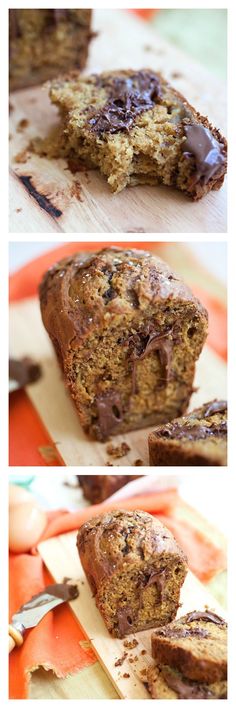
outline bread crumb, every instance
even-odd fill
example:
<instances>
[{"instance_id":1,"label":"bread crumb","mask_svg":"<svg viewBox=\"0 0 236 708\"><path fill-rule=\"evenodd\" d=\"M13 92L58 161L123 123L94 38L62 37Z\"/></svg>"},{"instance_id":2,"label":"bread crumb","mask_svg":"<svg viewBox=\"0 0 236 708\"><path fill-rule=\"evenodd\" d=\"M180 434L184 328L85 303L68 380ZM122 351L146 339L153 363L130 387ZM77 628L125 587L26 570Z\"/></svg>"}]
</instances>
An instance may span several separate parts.
<instances>
[{"instance_id":1,"label":"bread crumb","mask_svg":"<svg viewBox=\"0 0 236 708\"><path fill-rule=\"evenodd\" d=\"M121 666L126 658L128 654L127 652L124 652L122 656L118 659L116 661L114 665L115 665L115 667Z\"/></svg>"},{"instance_id":2,"label":"bread crumb","mask_svg":"<svg viewBox=\"0 0 236 708\"><path fill-rule=\"evenodd\" d=\"M140 459L138 459L134 461L133 465L136 466L141 466L145 463Z\"/></svg>"},{"instance_id":3,"label":"bread crumb","mask_svg":"<svg viewBox=\"0 0 236 708\"><path fill-rule=\"evenodd\" d=\"M145 655L147 652L144 648L141 652L141 655Z\"/></svg>"},{"instance_id":4,"label":"bread crumb","mask_svg":"<svg viewBox=\"0 0 236 708\"><path fill-rule=\"evenodd\" d=\"M107 461L106 464L106 466L114 466L113 463L112 463L109 461Z\"/></svg>"},{"instance_id":5,"label":"bread crumb","mask_svg":"<svg viewBox=\"0 0 236 708\"><path fill-rule=\"evenodd\" d=\"M112 443L108 444L106 450L108 455L118 459L124 456L128 453L130 449L129 445L125 442L123 442L119 445L115 446Z\"/></svg>"},{"instance_id":6,"label":"bread crumb","mask_svg":"<svg viewBox=\"0 0 236 708\"><path fill-rule=\"evenodd\" d=\"M130 674L128 673L124 673L123 676L125 678L129 678L130 676Z\"/></svg>"},{"instance_id":7,"label":"bread crumb","mask_svg":"<svg viewBox=\"0 0 236 708\"><path fill-rule=\"evenodd\" d=\"M21 119L18 123L16 128L17 132L21 132L29 125L29 121L26 119Z\"/></svg>"},{"instance_id":8,"label":"bread crumb","mask_svg":"<svg viewBox=\"0 0 236 708\"><path fill-rule=\"evenodd\" d=\"M80 183L77 179L77 181L74 181L71 187L70 193L72 198L73 197L74 197L81 202L84 201L82 195L82 188Z\"/></svg>"},{"instance_id":9,"label":"bread crumb","mask_svg":"<svg viewBox=\"0 0 236 708\"><path fill-rule=\"evenodd\" d=\"M125 640L123 644L125 645L123 646L129 649L132 649L136 647L138 644L137 638L136 640L135 638L132 640Z\"/></svg>"},{"instance_id":10,"label":"bread crumb","mask_svg":"<svg viewBox=\"0 0 236 708\"><path fill-rule=\"evenodd\" d=\"M27 162L29 155L28 149L26 148L24 149L16 155L15 154L14 161L17 163L22 163L20 164Z\"/></svg>"}]
</instances>

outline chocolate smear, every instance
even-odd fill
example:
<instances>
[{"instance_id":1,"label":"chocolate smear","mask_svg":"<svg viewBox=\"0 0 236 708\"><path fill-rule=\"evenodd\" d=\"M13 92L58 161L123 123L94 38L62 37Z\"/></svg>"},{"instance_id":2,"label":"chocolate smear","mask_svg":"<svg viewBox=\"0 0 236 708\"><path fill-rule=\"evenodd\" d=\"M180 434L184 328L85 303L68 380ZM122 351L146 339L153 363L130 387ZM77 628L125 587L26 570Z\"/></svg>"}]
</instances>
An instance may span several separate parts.
<instances>
[{"instance_id":1,"label":"chocolate smear","mask_svg":"<svg viewBox=\"0 0 236 708\"><path fill-rule=\"evenodd\" d=\"M142 360L152 352L158 352L162 369L163 369L163 384L167 385L170 379L172 358L173 341L168 337L171 333L171 329L169 332L162 333L152 332L148 335L144 348L141 353L134 351L130 357L132 364L132 394L137 393L136 370L138 362ZM134 344L136 339L134 335Z\"/></svg>"},{"instance_id":2,"label":"chocolate smear","mask_svg":"<svg viewBox=\"0 0 236 708\"><path fill-rule=\"evenodd\" d=\"M42 371L40 365L35 362L29 357L25 357L21 359L9 358L9 379L18 382L18 387L22 388L28 384L32 383L38 380L42 376Z\"/></svg>"},{"instance_id":3,"label":"chocolate smear","mask_svg":"<svg viewBox=\"0 0 236 708\"><path fill-rule=\"evenodd\" d=\"M196 168L196 180L198 181L202 180L203 184L207 184L212 177L222 168L225 162L225 158L222 152L222 146L213 136L209 129L199 124L184 125L184 131L186 139L183 143L183 153L185 157L193 156L195 158Z\"/></svg>"},{"instance_id":4,"label":"chocolate smear","mask_svg":"<svg viewBox=\"0 0 236 708\"><path fill-rule=\"evenodd\" d=\"M78 597L79 593L77 585L71 585L67 583L63 583L57 584L50 585L46 587L39 593L35 595L26 603L20 608L19 612L23 611L23 610L36 608L46 604L51 601L51 596L56 597L61 599L65 602L70 601Z\"/></svg>"},{"instance_id":5,"label":"chocolate smear","mask_svg":"<svg viewBox=\"0 0 236 708\"><path fill-rule=\"evenodd\" d=\"M206 684L199 684L193 681L186 681L178 674L170 671L167 667L163 667L161 672L169 688L176 692L179 698L186 699L201 699L213 698L215 697L213 693Z\"/></svg>"},{"instance_id":6,"label":"chocolate smear","mask_svg":"<svg viewBox=\"0 0 236 708\"><path fill-rule=\"evenodd\" d=\"M95 400L97 408L98 416L98 421L99 429L103 438L105 439L123 419L123 414L121 401L120 396L117 392L113 391L109 391L97 396Z\"/></svg>"},{"instance_id":7,"label":"chocolate smear","mask_svg":"<svg viewBox=\"0 0 236 708\"><path fill-rule=\"evenodd\" d=\"M133 616L133 611L131 607L127 606L119 609L118 608L117 617L118 626L120 634L124 635L128 633L132 632Z\"/></svg>"},{"instance_id":8,"label":"chocolate smear","mask_svg":"<svg viewBox=\"0 0 236 708\"><path fill-rule=\"evenodd\" d=\"M105 80L99 83L108 91L109 99L105 104L88 122L91 131L98 134L107 133L115 133L121 131L129 131L138 115L145 111L152 109L156 103L160 95L160 84L157 76L148 71L134 72L130 77L117 77L112 80Z\"/></svg>"},{"instance_id":9,"label":"chocolate smear","mask_svg":"<svg viewBox=\"0 0 236 708\"><path fill-rule=\"evenodd\" d=\"M223 413L228 410L227 409L227 402L225 401L218 401L216 400L206 405L206 408L204 412L204 416L202 417L206 418L217 413Z\"/></svg>"},{"instance_id":10,"label":"chocolate smear","mask_svg":"<svg viewBox=\"0 0 236 708\"><path fill-rule=\"evenodd\" d=\"M227 436L227 421L222 421L219 423L211 423L210 426L198 425L197 423L192 425L187 423L184 425L176 423L170 423L164 428L155 431L155 436L157 437L171 439L185 439L193 441L205 439L216 436Z\"/></svg>"},{"instance_id":11,"label":"chocolate smear","mask_svg":"<svg viewBox=\"0 0 236 708\"><path fill-rule=\"evenodd\" d=\"M212 612L208 611L200 612L202 611L193 611L195 612L190 613L186 616L185 621L188 623L194 621L199 621L211 622L216 624L225 626L226 624L225 620L216 614Z\"/></svg>"}]
</instances>

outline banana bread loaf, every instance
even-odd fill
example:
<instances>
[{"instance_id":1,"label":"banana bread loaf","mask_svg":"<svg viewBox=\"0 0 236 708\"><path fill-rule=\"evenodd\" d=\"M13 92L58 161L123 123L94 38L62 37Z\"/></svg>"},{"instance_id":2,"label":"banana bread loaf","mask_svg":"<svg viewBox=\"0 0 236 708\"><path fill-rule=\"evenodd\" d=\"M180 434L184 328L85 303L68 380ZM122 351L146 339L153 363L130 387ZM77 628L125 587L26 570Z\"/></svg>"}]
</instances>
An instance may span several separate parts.
<instances>
[{"instance_id":1,"label":"banana bread loaf","mask_svg":"<svg viewBox=\"0 0 236 708\"><path fill-rule=\"evenodd\" d=\"M85 498L89 500L92 504L96 504L100 503L106 499L131 481L138 478L141 475L78 475L79 484L82 487Z\"/></svg>"},{"instance_id":2,"label":"banana bread loaf","mask_svg":"<svg viewBox=\"0 0 236 708\"><path fill-rule=\"evenodd\" d=\"M105 441L110 435L165 422L181 414L186 410L192 391L195 363L201 352L207 333L207 312L175 273L159 258L140 250L122 250L118 248L107 248L95 255L83 256L77 254L58 263L47 272L40 287L40 296L42 319L57 353L66 381L76 405L82 427L93 437Z\"/></svg>"},{"instance_id":3,"label":"banana bread loaf","mask_svg":"<svg viewBox=\"0 0 236 708\"><path fill-rule=\"evenodd\" d=\"M82 69L85 65L88 53L88 48L91 37L91 9L10 9L9 14L10 82L11 91L40 83L54 77L59 73L73 69Z\"/></svg>"},{"instance_id":4,"label":"banana bread loaf","mask_svg":"<svg viewBox=\"0 0 236 708\"><path fill-rule=\"evenodd\" d=\"M227 698L227 681L218 681L209 684L207 683L192 681L186 678L178 671L166 665L158 667L154 666L148 668L147 675L147 683L152 699L223 699Z\"/></svg>"},{"instance_id":5,"label":"banana bread loaf","mask_svg":"<svg viewBox=\"0 0 236 708\"><path fill-rule=\"evenodd\" d=\"M227 677L227 625L224 619L210 611L194 611L173 622L167 626L157 630L152 635L152 655L158 665L167 664L172 668L182 672L184 677L195 681L199 681L207 683L212 683L225 680Z\"/></svg>"},{"instance_id":6,"label":"banana bread loaf","mask_svg":"<svg viewBox=\"0 0 236 708\"><path fill-rule=\"evenodd\" d=\"M180 590L186 576L187 568L185 556L170 533L158 520L147 513L140 511L129 512L125 511L114 511L97 517L84 524L78 532L77 545L83 568L95 598L96 603L108 630L113 636L121 637L134 632L165 624L175 617L179 604Z\"/></svg>"},{"instance_id":7,"label":"banana bread loaf","mask_svg":"<svg viewBox=\"0 0 236 708\"><path fill-rule=\"evenodd\" d=\"M182 466L194 465L205 466L216 466L227 465L227 402L215 400L205 404L201 407L184 416L164 425L160 425L156 430L149 435L149 449L150 465L173 466L171 465Z\"/></svg>"},{"instance_id":8,"label":"banana bread loaf","mask_svg":"<svg viewBox=\"0 0 236 708\"><path fill-rule=\"evenodd\" d=\"M139 71L123 70L82 77L76 72L58 78L52 82L50 92L51 101L58 106L61 116L61 127L42 145L42 153L52 157L59 156L69 158L74 166L82 161L89 167L97 167L107 179L112 191L119 192L126 186L141 184L161 184L176 187L194 200L201 198L212 189L220 189L226 172L226 160L227 148L226 141L217 129L211 126L207 118L202 116L187 102L185 98L166 82L162 76L149 69Z\"/></svg>"}]
</instances>

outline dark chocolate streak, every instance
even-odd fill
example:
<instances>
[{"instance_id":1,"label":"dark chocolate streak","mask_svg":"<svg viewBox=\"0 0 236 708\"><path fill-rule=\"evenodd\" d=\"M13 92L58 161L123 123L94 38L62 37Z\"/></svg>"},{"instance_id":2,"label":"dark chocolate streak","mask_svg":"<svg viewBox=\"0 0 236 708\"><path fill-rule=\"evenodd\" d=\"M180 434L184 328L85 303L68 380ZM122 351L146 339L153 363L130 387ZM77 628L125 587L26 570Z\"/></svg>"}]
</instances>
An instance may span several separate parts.
<instances>
[{"instance_id":1,"label":"dark chocolate streak","mask_svg":"<svg viewBox=\"0 0 236 708\"><path fill-rule=\"evenodd\" d=\"M32 176L19 175L20 180L29 193L36 201L40 207L42 209L48 213L48 214L54 218L58 218L58 217L62 216L63 212L59 209L54 206L48 197L43 195L39 193L32 183Z\"/></svg>"},{"instance_id":2,"label":"dark chocolate streak","mask_svg":"<svg viewBox=\"0 0 236 708\"><path fill-rule=\"evenodd\" d=\"M188 614L185 618L185 623L189 623L193 621L199 621L211 622L216 624L225 626L226 624L225 620L216 614L210 611L205 611L203 612L199 611L195 611L193 612Z\"/></svg>"},{"instance_id":3,"label":"dark chocolate streak","mask_svg":"<svg viewBox=\"0 0 236 708\"><path fill-rule=\"evenodd\" d=\"M215 400L208 404L206 404L206 409L205 409L203 417L206 418L212 416L213 414L220 413L227 411L227 405L226 401L219 401Z\"/></svg>"},{"instance_id":4,"label":"dark chocolate streak","mask_svg":"<svg viewBox=\"0 0 236 708\"><path fill-rule=\"evenodd\" d=\"M106 437L123 419L123 414L121 401L119 393L112 391L108 391L107 393L101 394L96 397L96 403L97 407L99 428L101 432L102 436Z\"/></svg>"},{"instance_id":5,"label":"dark chocolate streak","mask_svg":"<svg viewBox=\"0 0 236 708\"><path fill-rule=\"evenodd\" d=\"M213 136L208 128L198 124L194 124L184 126L184 132L187 140L183 142L183 153L185 157L194 156L196 165L196 174L195 172L196 181L202 180L203 184L207 184L217 171L218 172L225 162L225 158L222 152L222 146Z\"/></svg>"},{"instance_id":6,"label":"dark chocolate streak","mask_svg":"<svg viewBox=\"0 0 236 708\"><path fill-rule=\"evenodd\" d=\"M138 362L142 360L152 352L158 352L164 375L162 384L167 385L170 379L171 370L172 354L173 342L169 339L169 335L172 333L172 329L164 333L151 332L146 335L146 342L142 345L142 340L146 333L137 334L130 338L130 344L134 346L134 350L130 357L130 359L132 366L132 394L137 393L136 370ZM139 347L141 343L142 350L139 354L137 350L137 344ZM137 340L139 336L140 341Z\"/></svg>"},{"instance_id":7,"label":"dark chocolate streak","mask_svg":"<svg viewBox=\"0 0 236 708\"><path fill-rule=\"evenodd\" d=\"M42 372L40 366L36 363L29 357L25 357L21 359L17 359L9 358L9 376L10 380L14 380L18 383L21 388L28 384L37 381L40 377Z\"/></svg>"},{"instance_id":8,"label":"dark chocolate streak","mask_svg":"<svg viewBox=\"0 0 236 708\"><path fill-rule=\"evenodd\" d=\"M31 609L47 604L50 600L48 596L56 597L61 599L66 602L66 601L70 601L78 597L79 593L77 585L71 585L67 583L63 583L57 584L50 585L46 587L39 593L35 595L26 603L20 608L19 612L24 610Z\"/></svg>"},{"instance_id":9,"label":"dark chocolate streak","mask_svg":"<svg viewBox=\"0 0 236 708\"><path fill-rule=\"evenodd\" d=\"M210 688L205 684L199 684L193 681L187 680L189 681L184 680L179 674L175 674L169 671L167 667L163 667L161 672L169 688L176 692L179 698L188 699L203 699L212 698L216 697Z\"/></svg>"},{"instance_id":10,"label":"dark chocolate streak","mask_svg":"<svg viewBox=\"0 0 236 708\"><path fill-rule=\"evenodd\" d=\"M141 113L154 107L160 95L160 86L158 78L153 74L147 71L134 72L130 77L117 77L112 80L105 79L104 81L100 81L99 85L107 90L109 98L103 107L89 119L88 124L91 131L100 134L108 132L113 133L130 130L137 116Z\"/></svg>"},{"instance_id":11,"label":"dark chocolate streak","mask_svg":"<svg viewBox=\"0 0 236 708\"><path fill-rule=\"evenodd\" d=\"M227 421L222 421L219 423L212 423L209 427L202 425L185 425L174 423L169 423L167 427L159 431L155 431L155 436L159 438L176 439L180 439L185 438L188 440L198 440L205 439L210 437L225 436L227 435Z\"/></svg>"}]
</instances>

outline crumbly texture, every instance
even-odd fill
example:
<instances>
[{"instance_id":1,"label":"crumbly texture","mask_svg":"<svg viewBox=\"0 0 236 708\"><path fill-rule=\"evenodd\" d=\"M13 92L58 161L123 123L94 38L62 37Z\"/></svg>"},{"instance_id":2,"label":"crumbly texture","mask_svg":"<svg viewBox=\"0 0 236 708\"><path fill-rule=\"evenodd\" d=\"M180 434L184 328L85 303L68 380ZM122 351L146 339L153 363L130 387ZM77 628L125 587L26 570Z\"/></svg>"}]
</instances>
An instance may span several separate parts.
<instances>
[{"instance_id":1,"label":"crumbly texture","mask_svg":"<svg viewBox=\"0 0 236 708\"><path fill-rule=\"evenodd\" d=\"M195 363L201 352L207 333L207 314L205 310L177 275L173 273L163 261L149 253L138 250L122 250L118 248L108 248L94 255L84 256L77 254L58 263L47 272L40 286L40 296L42 319L54 346L66 380L76 405L82 427L94 438L104 441L111 435L165 422L181 414L186 410L192 391Z\"/></svg>"},{"instance_id":2,"label":"crumbly texture","mask_svg":"<svg viewBox=\"0 0 236 708\"><path fill-rule=\"evenodd\" d=\"M91 29L91 10L81 9L75 10L29 9L11 10L9 17L10 43L10 89L14 90L34 85L55 77L60 72L75 69L82 69L86 64L89 43L92 36Z\"/></svg>"},{"instance_id":3,"label":"crumbly texture","mask_svg":"<svg viewBox=\"0 0 236 708\"><path fill-rule=\"evenodd\" d=\"M125 442L123 442L118 445L114 445L113 443L109 443L106 449L107 454L113 458L118 459L122 458L122 457L126 456L130 449L129 445Z\"/></svg>"},{"instance_id":4,"label":"crumbly texture","mask_svg":"<svg viewBox=\"0 0 236 708\"><path fill-rule=\"evenodd\" d=\"M140 511L129 512L123 511L114 511L95 518L83 525L78 533L77 544L82 565L95 598L96 603L108 630L113 636L122 637L135 632L165 624L175 617L179 604L180 590L187 572L186 558L171 534L158 520L147 513Z\"/></svg>"},{"instance_id":5,"label":"crumbly texture","mask_svg":"<svg viewBox=\"0 0 236 708\"><path fill-rule=\"evenodd\" d=\"M138 478L141 475L78 475L79 484L82 487L85 498L89 500L93 504L100 503L106 499L118 490L127 484L131 481Z\"/></svg>"},{"instance_id":6,"label":"crumbly texture","mask_svg":"<svg viewBox=\"0 0 236 708\"><path fill-rule=\"evenodd\" d=\"M220 681L220 680L210 684L201 682L191 681L185 678L180 672L173 669L167 665L164 665L159 667L153 666L147 670L147 683L148 689L153 699L223 699L227 698L227 681Z\"/></svg>"},{"instance_id":7,"label":"crumbly texture","mask_svg":"<svg viewBox=\"0 0 236 708\"><path fill-rule=\"evenodd\" d=\"M227 405L226 401L215 400L205 404L188 415L184 416L164 425L160 426L148 436L150 465L154 466L158 465L167 466L175 465L180 466L196 465L203 466L222 466L227 465Z\"/></svg>"},{"instance_id":8,"label":"crumbly texture","mask_svg":"<svg viewBox=\"0 0 236 708\"><path fill-rule=\"evenodd\" d=\"M194 200L199 199L212 189L220 189L226 172L226 142L218 130L211 126L207 118L202 116L187 102L185 98L168 84L161 75L148 69L138 71L117 71L84 77L75 72L57 79L51 83L50 96L52 103L58 106L61 117L60 128L38 147L39 153L54 157L65 157L80 169L81 161L91 168L98 168L106 178L112 191L119 192L125 187L140 184L163 185L176 187Z\"/></svg>"},{"instance_id":9,"label":"crumbly texture","mask_svg":"<svg viewBox=\"0 0 236 708\"><path fill-rule=\"evenodd\" d=\"M173 622L160 630L156 630L152 635L152 655L158 665L167 664L174 669L180 670L184 677L196 681L211 683L218 681L224 681L227 677L227 624L223 619L214 613L208 611L204 612L199 611L194 611Z\"/></svg>"}]
</instances>

